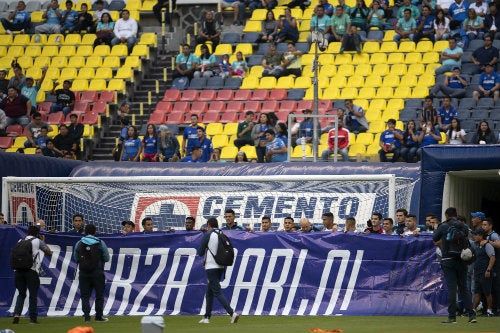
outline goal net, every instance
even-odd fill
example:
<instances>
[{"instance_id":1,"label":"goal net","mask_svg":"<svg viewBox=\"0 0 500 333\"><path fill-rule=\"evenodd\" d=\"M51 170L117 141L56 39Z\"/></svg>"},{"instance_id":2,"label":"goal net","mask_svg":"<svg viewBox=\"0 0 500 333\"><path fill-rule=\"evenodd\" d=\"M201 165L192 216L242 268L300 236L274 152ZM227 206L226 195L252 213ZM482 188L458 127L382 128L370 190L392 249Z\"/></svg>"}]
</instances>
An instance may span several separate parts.
<instances>
[{"instance_id":1,"label":"goal net","mask_svg":"<svg viewBox=\"0 0 500 333\"><path fill-rule=\"evenodd\" d=\"M67 231L72 228L72 217L76 214L83 215L85 223L95 224L99 233L119 233L122 227L121 222L127 220L133 221L138 231L142 230L141 222L144 217L152 217L156 230L178 229L183 230L186 216L195 216L197 229L204 224L209 217L216 217L222 226L224 222L223 218L225 209L234 209L238 224L251 227L258 231L263 216L270 216L274 230L281 229L284 217L292 216L297 224L300 217L307 217L314 225L321 226L323 213L332 212L336 221L342 229L346 218L355 217L358 229L362 229L373 212L380 212L384 216L393 216L397 208L409 208L415 180L387 175L279 175L275 176L238 176L122 177L33 178L5 177L3 181L2 209L11 224L28 225L39 219L45 220L48 229Z\"/></svg>"}]
</instances>

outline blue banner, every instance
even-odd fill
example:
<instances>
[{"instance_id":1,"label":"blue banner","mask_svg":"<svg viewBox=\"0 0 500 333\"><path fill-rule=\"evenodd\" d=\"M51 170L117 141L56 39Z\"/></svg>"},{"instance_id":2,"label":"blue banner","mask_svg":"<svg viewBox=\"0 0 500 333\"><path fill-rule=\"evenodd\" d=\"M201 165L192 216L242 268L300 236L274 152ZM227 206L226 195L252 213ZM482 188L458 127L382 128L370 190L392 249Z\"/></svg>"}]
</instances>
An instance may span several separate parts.
<instances>
[{"instance_id":1,"label":"blue banner","mask_svg":"<svg viewBox=\"0 0 500 333\"><path fill-rule=\"evenodd\" d=\"M435 249L429 235L403 238L392 236L319 232L306 234L273 232L271 233L228 231L237 252L234 266L228 268L222 285L224 293L234 308L244 315L440 315L446 314L446 294L440 269L435 257ZM105 315L193 315L203 312L206 277L203 266L203 258L195 255L202 238L202 232L177 231L172 233L157 233L101 236L110 249L111 259L105 266L106 286ZM81 236L61 233L44 235L53 253L52 257L43 257L38 307L41 316L82 316L76 267L72 259L73 247ZM0 258L0 316L12 315L16 294L13 272L10 268L8 253L17 241L24 236L24 228L1 227L0 242L4 254ZM223 308L215 301L215 313L224 313Z\"/></svg>"}]
</instances>

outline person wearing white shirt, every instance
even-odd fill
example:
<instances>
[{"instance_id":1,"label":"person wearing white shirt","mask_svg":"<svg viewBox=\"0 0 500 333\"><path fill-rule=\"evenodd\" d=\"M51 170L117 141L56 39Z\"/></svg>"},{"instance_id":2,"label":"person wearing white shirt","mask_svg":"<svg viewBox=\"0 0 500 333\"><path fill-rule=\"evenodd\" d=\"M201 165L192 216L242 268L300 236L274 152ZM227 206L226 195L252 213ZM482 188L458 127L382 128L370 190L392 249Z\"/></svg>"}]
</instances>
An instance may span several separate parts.
<instances>
[{"instance_id":1,"label":"person wearing white shirt","mask_svg":"<svg viewBox=\"0 0 500 333\"><path fill-rule=\"evenodd\" d=\"M454 0L437 0L436 5L436 10L443 9L445 14L448 14L448 12L450 5L454 3Z\"/></svg>"},{"instance_id":2,"label":"person wearing white shirt","mask_svg":"<svg viewBox=\"0 0 500 333\"><path fill-rule=\"evenodd\" d=\"M138 25L136 21L130 17L130 12L126 9L122 11L121 16L122 18L118 20L115 24L114 29L114 33L115 37L112 39L111 44L113 46L119 43L127 43L128 50L130 54L134 45L136 44L137 40L136 38L138 29Z\"/></svg>"},{"instance_id":3,"label":"person wearing white shirt","mask_svg":"<svg viewBox=\"0 0 500 333\"><path fill-rule=\"evenodd\" d=\"M485 16L488 12L488 3L482 0L476 0L476 2L470 4L469 9L474 9L478 16L484 18Z\"/></svg>"}]
</instances>

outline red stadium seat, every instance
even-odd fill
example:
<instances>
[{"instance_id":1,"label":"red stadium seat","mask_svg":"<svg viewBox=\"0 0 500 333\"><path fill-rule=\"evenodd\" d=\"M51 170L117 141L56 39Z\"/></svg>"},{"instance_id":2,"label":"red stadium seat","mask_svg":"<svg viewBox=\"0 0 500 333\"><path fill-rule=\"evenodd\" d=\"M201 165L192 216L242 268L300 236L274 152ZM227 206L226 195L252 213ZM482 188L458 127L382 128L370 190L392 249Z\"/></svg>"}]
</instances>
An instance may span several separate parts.
<instances>
[{"instance_id":1,"label":"red stadium seat","mask_svg":"<svg viewBox=\"0 0 500 333\"><path fill-rule=\"evenodd\" d=\"M168 119L166 120L166 124L180 124L184 123L184 120L185 112L173 112L168 115Z\"/></svg>"},{"instance_id":2,"label":"red stadium seat","mask_svg":"<svg viewBox=\"0 0 500 333\"><path fill-rule=\"evenodd\" d=\"M105 113L107 110L107 102L99 100L92 105L92 109L91 111L95 113L100 113L98 114Z\"/></svg>"},{"instance_id":3,"label":"red stadium seat","mask_svg":"<svg viewBox=\"0 0 500 333\"><path fill-rule=\"evenodd\" d=\"M90 111L90 106L89 102L80 101L76 101L73 108L73 111L77 111L88 112Z\"/></svg>"},{"instance_id":4,"label":"red stadium seat","mask_svg":"<svg viewBox=\"0 0 500 333\"><path fill-rule=\"evenodd\" d=\"M75 102L77 102L81 100L81 92L79 91L74 91L75 98Z\"/></svg>"},{"instance_id":5,"label":"red stadium seat","mask_svg":"<svg viewBox=\"0 0 500 333\"><path fill-rule=\"evenodd\" d=\"M6 132L8 136L22 136L23 129L21 125L17 124L13 124L6 127Z\"/></svg>"},{"instance_id":6,"label":"red stadium seat","mask_svg":"<svg viewBox=\"0 0 500 333\"><path fill-rule=\"evenodd\" d=\"M289 112L293 112L295 111L297 106L297 102L293 100L284 100L280 102L279 112L287 111Z\"/></svg>"},{"instance_id":7,"label":"red stadium seat","mask_svg":"<svg viewBox=\"0 0 500 333\"><path fill-rule=\"evenodd\" d=\"M185 101L178 101L173 105L172 112L182 112L186 113L190 112L190 103Z\"/></svg>"},{"instance_id":8,"label":"red stadium seat","mask_svg":"<svg viewBox=\"0 0 500 333\"><path fill-rule=\"evenodd\" d=\"M226 112L242 112L243 110L243 102L241 101L229 101L227 104L226 108Z\"/></svg>"},{"instance_id":9,"label":"red stadium seat","mask_svg":"<svg viewBox=\"0 0 500 333\"><path fill-rule=\"evenodd\" d=\"M149 121L148 119L148 124L165 124L166 122L166 113L154 112L150 115Z\"/></svg>"},{"instance_id":10,"label":"red stadium seat","mask_svg":"<svg viewBox=\"0 0 500 333\"><path fill-rule=\"evenodd\" d=\"M260 101L264 101L268 99L269 94L268 90L260 89L258 90L254 90L250 99L253 100Z\"/></svg>"},{"instance_id":11,"label":"red stadium seat","mask_svg":"<svg viewBox=\"0 0 500 333\"><path fill-rule=\"evenodd\" d=\"M172 101L172 102L180 100L181 96L181 91L176 89L168 89L167 91L166 89L163 99L163 101Z\"/></svg>"},{"instance_id":12,"label":"red stadium seat","mask_svg":"<svg viewBox=\"0 0 500 333\"><path fill-rule=\"evenodd\" d=\"M208 101L206 102L214 101L216 98L216 91L211 89L205 89L207 90L202 90L198 98L199 101Z\"/></svg>"},{"instance_id":13,"label":"red stadium seat","mask_svg":"<svg viewBox=\"0 0 500 333\"><path fill-rule=\"evenodd\" d=\"M219 122L220 120L220 116L218 111L209 111L203 115L203 123L206 123L204 124Z\"/></svg>"},{"instance_id":14,"label":"red stadium seat","mask_svg":"<svg viewBox=\"0 0 500 333\"><path fill-rule=\"evenodd\" d=\"M226 111L226 112L222 114L221 120L219 120L223 123L231 123L238 122L238 113L236 112L231 112L227 110Z\"/></svg>"},{"instance_id":15,"label":"red stadium seat","mask_svg":"<svg viewBox=\"0 0 500 333\"><path fill-rule=\"evenodd\" d=\"M269 96L269 100L274 100L278 101L285 100L287 96L287 91L284 89L272 89Z\"/></svg>"},{"instance_id":16,"label":"red stadium seat","mask_svg":"<svg viewBox=\"0 0 500 333\"><path fill-rule=\"evenodd\" d=\"M279 101L275 100L267 100L262 103L261 112L267 112L265 113L272 112L277 112L279 107Z\"/></svg>"},{"instance_id":17,"label":"red stadium seat","mask_svg":"<svg viewBox=\"0 0 500 333\"><path fill-rule=\"evenodd\" d=\"M101 91L100 94L99 100L104 101L110 103L115 103L116 93L115 91Z\"/></svg>"},{"instance_id":18,"label":"red stadium seat","mask_svg":"<svg viewBox=\"0 0 500 333\"><path fill-rule=\"evenodd\" d=\"M261 104L260 101L247 101L244 106L243 110L244 112L248 111L259 112L261 108Z\"/></svg>"},{"instance_id":19,"label":"red stadium seat","mask_svg":"<svg viewBox=\"0 0 500 333\"><path fill-rule=\"evenodd\" d=\"M82 124L87 125L91 125L98 124L99 120L99 115L98 113L90 112L89 113L85 113L84 117L82 121Z\"/></svg>"},{"instance_id":20,"label":"red stadium seat","mask_svg":"<svg viewBox=\"0 0 500 333\"><path fill-rule=\"evenodd\" d=\"M93 91L89 90L88 91L84 91L81 96L80 101L84 102L88 102L92 103L98 101L99 99L97 91Z\"/></svg>"},{"instance_id":21,"label":"red stadium seat","mask_svg":"<svg viewBox=\"0 0 500 333\"><path fill-rule=\"evenodd\" d=\"M288 116L290 112L290 111L285 110L281 110L276 114L279 121L283 122L287 124L288 124Z\"/></svg>"},{"instance_id":22,"label":"red stadium seat","mask_svg":"<svg viewBox=\"0 0 500 333\"><path fill-rule=\"evenodd\" d=\"M322 114L325 114L325 112L333 110L333 105L331 100L319 100L318 103L318 112Z\"/></svg>"},{"instance_id":23,"label":"red stadium seat","mask_svg":"<svg viewBox=\"0 0 500 333\"><path fill-rule=\"evenodd\" d=\"M252 93L252 91L250 90L237 90L235 93L233 100L238 100L245 101L250 100Z\"/></svg>"},{"instance_id":24,"label":"red stadium seat","mask_svg":"<svg viewBox=\"0 0 500 333\"><path fill-rule=\"evenodd\" d=\"M218 90L217 96L215 100L226 101L231 101L233 98L234 93L233 90L222 89L224 90Z\"/></svg>"},{"instance_id":25,"label":"red stadium seat","mask_svg":"<svg viewBox=\"0 0 500 333\"><path fill-rule=\"evenodd\" d=\"M209 111L221 112L225 112L226 110L226 103L223 101L212 101L210 104Z\"/></svg>"},{"instance_id":26,"label":"red stadium seat","mask_svg":"<svg viewBox=\"0 0 500 333\"><path fill-rule=\"evenodd\" d=\"M45 112L49 112L51 107L53 103L49 101L45 101L43 102L38 104L38 109L39 113L40 111Z\"/></svg>"},{"instance_id":27,"label":"red stadium seat","mask_svg":"<svg viewBox=\"0 0 500 333\"><path fill-rule=\"evenodd\" d=\"M198 98L198 94L199 94L197 90L184 90L180 99L180 101L188 101L192 102L197 100Z\"/></svg>"},{"instance_id":28,"label":"red stadium seat","mask_svg":"<svg viewBox=\"0 0 500 333\"><path fill-rule=\"evenodd\" d=\"M11 137L0 137L0 148L5 149L6 149L11 147L13 143L13 138Z\"/></svg>"},{"instance_id":29,"label":"red stadium seat","mask_svg":"<svg viewBox=\"0 0 500 333\"><path fill-rule=\"evenodd\" d=\"M47 123L51 124L55 124L58 125L64 122L64 116L62 112L60 111L58 112L52 113L48 115Z\"/></svg>"},{"instance_id":30,"label":"red stadium seat","mask_svg":"<svg viewBox=\"0 0 500 333\"><path fill-rule=\"evenodd\" d=\"M205 101L196 101L192 103L191 108L191 113L196 112L206 112L208 109L208 103Z\"/></svg>"},{"instance_id":31,"label":"red stadium seat","mask_svg":"<svg viewBox=\"0 0 500 333\"><path fill-rule=\"evenodd\" d=\"M173 103L169 101L161 101L157 103L157 104L154 112L165 113L169 113L172 111L172 107Z\"/></svg>"},{"instance_id":32,"label":"red stadium seat","mask_svg":"<svg viewBox=\"0 0 500 333\"><path fill-rule=\"evenodd\" d=\"M299 101L297 106L297 110L301 112L306 109L308 109L312 110L313 108L313 101L311 100L302 100L300 101Z\"/></svg>"}]
</instances>

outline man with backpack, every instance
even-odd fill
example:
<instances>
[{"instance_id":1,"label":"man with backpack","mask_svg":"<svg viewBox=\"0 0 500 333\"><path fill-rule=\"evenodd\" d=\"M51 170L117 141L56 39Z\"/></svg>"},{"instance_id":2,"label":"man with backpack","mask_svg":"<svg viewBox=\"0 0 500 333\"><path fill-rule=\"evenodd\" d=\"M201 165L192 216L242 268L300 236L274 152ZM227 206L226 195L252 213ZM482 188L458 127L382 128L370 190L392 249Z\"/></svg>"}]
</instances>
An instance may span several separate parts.
<instances>
[{"instance_id":1,"label":"man with backpack","mask_svg":"<svg viewBox=\"0 0 500 333\"><path fill-rule=\"evenodd\" d=\"M27 236L19 241L14 247L11 253L11 265L15 272L15 285L18 292L14 313L13 324L18 324L23 308L27 290L29 290L29 309L30 323L38 324L37 315L37 295L40 284L39 274L41 262L39 255L39 251L43 252L48 256L53 255L50 249L45 243L39 232L39 228L35 226L29 226L27 232Z\"/></svg>"},{"instance_id":2,"label":"man with backpack","mask_svg":"<svg viewBox=\"0 0 500 333\"><path fill-rule=\"evenodd\" d=\"M82 304L82 310L84 314L85 322L90 322L90 313L91 309L90 302L91 291L95 289L95 322L107 322L108 318L103 317L105 283L104 268L104 263L110 261L110 256L105 242L96 237L96 227L92 224L85 225L85 235L81 240L77 242L74 248L73 256L79 267L79 279L80 293Z\"/></svg>"},{"instance_id":3,"label":"man with backpack","mask_svg":"<svg viewBox=\"0 0 500 333\"><path fill-rule=\"evenodd\" d=\"M210 218L207 222L207 231L202 240L201 245L198 251L198 256L204 256L204 266L206 271L208 282L206 292L206 308L204 317L198 322L202 324L209 324L212 310L214 297L217 298L231 317L231 323L236 323L239 318L239 314L234 311L225 297L222 292L220 283L221 278L225 271L225 266L232 265L234 258L234 251L231 242L222 232L219 228L218 222L216 218Z\"/></svg>"},{"instance_id":4,"label":"man with backpack","mask_svg":"<svg viewBox=\"0 0 500 333\"><path fill-rule=\"evenodd\" d=\"M447 286L448 319L441 322L446 324L451 323L456 323L457 302L456 298L457 290L462 300L465 313L469 315L468 323L477 323L476 314L472 308L472 301L470 292L467 291L467 266L461 257L461 252L468 244L468 229L466 225L457 220L457 212L456 208L451 207L446 209L445 214L446 221L440 225L433 235L433 240L436 246L440 248L442 256L441 261L441 266Z\"/></svg>"}]
</instances>

